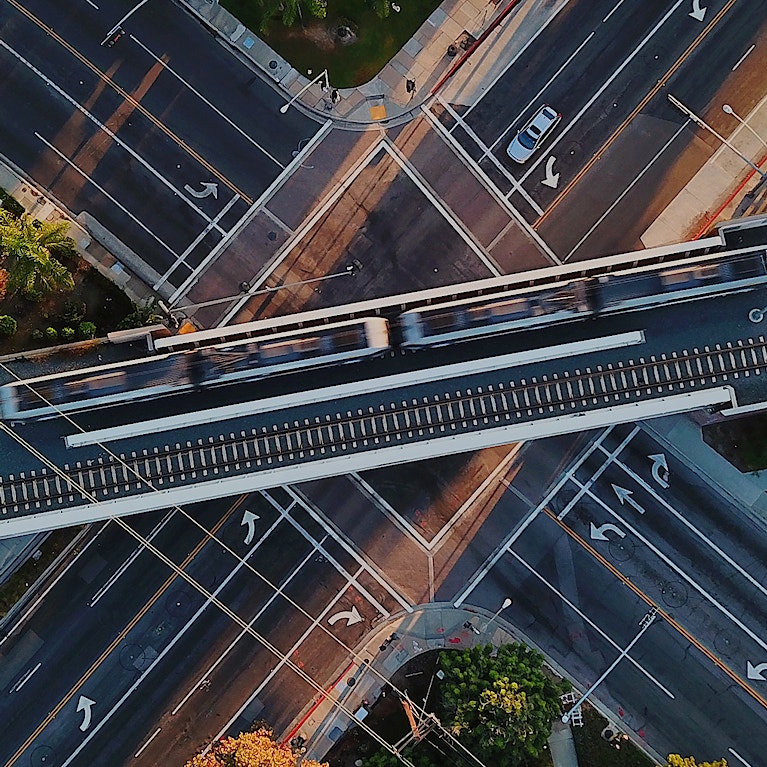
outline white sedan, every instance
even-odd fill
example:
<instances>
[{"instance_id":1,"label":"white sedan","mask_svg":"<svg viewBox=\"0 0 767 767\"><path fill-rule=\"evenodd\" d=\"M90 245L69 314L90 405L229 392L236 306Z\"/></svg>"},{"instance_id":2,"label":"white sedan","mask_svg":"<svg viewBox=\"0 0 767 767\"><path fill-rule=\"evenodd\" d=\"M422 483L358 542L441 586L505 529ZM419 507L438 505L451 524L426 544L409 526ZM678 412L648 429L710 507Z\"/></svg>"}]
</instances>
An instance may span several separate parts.
<instances>
[{"instance_id":1,"label":"white sedan","mask_svg":"<svg viewBox=\"0 0 767 767\"><path fill-rule=\"evenodd\" d=\"M510 158L519 163L524 163L531 157L543 140L553 129L561 119L562 115L558 113L548 105L543 105L525 126L515 136L507 148L507 153Z\"/></svg>"}]
</instances>

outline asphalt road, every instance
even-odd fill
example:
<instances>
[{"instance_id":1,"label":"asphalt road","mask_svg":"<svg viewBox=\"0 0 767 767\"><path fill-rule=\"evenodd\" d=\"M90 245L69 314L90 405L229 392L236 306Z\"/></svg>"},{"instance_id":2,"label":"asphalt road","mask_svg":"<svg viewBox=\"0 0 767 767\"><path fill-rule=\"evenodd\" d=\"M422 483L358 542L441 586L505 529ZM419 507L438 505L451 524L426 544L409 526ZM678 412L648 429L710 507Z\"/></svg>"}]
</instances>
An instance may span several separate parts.
<instances>
[{"instance_id":1,"label":"asphalt road","mask_svg":"<svg viewBox=\"0 0 767 767\"><path fill-rule=\"evenodd\" d=\"M734 126L720 106L729 101L738 114L747 114L763 96L765 84L759 54L764 45L762 5L755 0L709 2L702 22L692 17L688 1L633 3L594 2L570 4L510 65L493 86L453 124L453 132L503 193L562 260L582 259L635 249L644 230L718 146L717 140L691 127L686 117L666 101L670 92L727 135ZM550 103L564 118L531 159L521 167L504 154L509 141L541 104Z\"/></svg>"},{"instance_id":2,"label":"asphalt road","mask_svg":"<svg viewBox=\"0 0 767 767\"><path fill-rule=\"evenodd\" d=\"M652 456L664 454L664 448L638 428L628 425L605 431L563 473L555 488L523 520L514 519L500 553L486 563L460 592L459 600L494 610L507 594L516 600L503 616L585 686L593 684L638 633L640 621L652 604L661 610L654 623L593 694L619 717L621 724L660 753L694 753L699 760L730 757L733 750L751 765L762 764L761 742L767 721L766 682L748 677L748 662L757 665L765 656L764 627L767 591L764 587L764 529L669 454L654 477ZM532 443L524 454L531 463L542 447ZM613 485L630 493L622 504Z\"/></svg>"},{"instance_id":3,"label":"asphalt road","mask_svg":"<svg viewBox=\"0 0 767 767\"><path fill-rule=\"evenodd\" d=\"M166 2L152 3L125 24L129 33L112 49L98 45L106 32L129 8L127 3L105 2L96 7L83 0L65 7L43 0L21 4L13 0L4 0L0 8L0 99L14 106L14 120L4 120L0 133L4 154L75 214L86 211L144 261L166 293L187 279L216 245L228 238L259 197L289 165L300 142L313 136L320 126L296 110L278 112L285 99L273 85L243 65L180 8ZM217 184L213 195L205 184Z\"/></svg>"}]
</instances>

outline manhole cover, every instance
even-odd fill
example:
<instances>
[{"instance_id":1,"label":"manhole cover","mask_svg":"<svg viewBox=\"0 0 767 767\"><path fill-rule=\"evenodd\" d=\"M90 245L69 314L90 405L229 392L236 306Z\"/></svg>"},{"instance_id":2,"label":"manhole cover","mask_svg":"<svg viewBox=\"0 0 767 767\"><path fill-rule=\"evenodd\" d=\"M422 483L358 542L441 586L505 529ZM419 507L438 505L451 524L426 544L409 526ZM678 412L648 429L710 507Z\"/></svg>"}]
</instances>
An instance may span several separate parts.
<instances>
[{"instance_id":1,"label":"manhole cover","mask_svg":"<svg viewBox=\"0 0 767 767\"><path fill-rule=\"evenodd\" d=\"M130 671L134 671L142 667L145 657L144 650L140 645L134 644L128 644L121 648L119 656L121 666L125 669Z\"/></svg>"},{"instance_id":2,"label":"manhole cover","mask_svg":"<svg viewBox=\"0 0 767 767\"><path fill-rule=\"evenodd\" d=\"M55 767L58 763L58 761L54 749L48 746L43 745L35 748L30 757L30 762L33 767Z\"/></svg>"},{"instance_id":3,"label":"manhole cover","mask_svg":"<svg viewBox=\"0 0 767 767\"><path fill-rule=\"evenodd\" d=\"M170 593L166 601L166 609L171 616L177 617L188 613L190 609L191 603L189 595L184 591L179 590Z\"/></svg>"},{"instance_id":4,"label":"manhole cover","mask_svg":"<svg viewBox=\"0 0 767 767\"><path fill-rule=\"evenodd\" d=\"M688 592L686 587L682 582L675 581L665 583L661 589L661 594L663 602L670 607L682 607L688 600Z\"/></svg>"},{"instance_id":5,"label":"manhole cover","mask_svg":"<svg viewBox=\"0 0 767 767\"><path fill-rule=\"evenodd\" d=\"M616 561L623 562L627 561L634 556L636 546L634 541L629 538L623 538L618 540L612 541L608 544L608 548L611 558Z\"/></svg>"},{"instance_id":6,"label":"manhole cover","mask_svg":"<svg viewBox=\"0 0 767 767\"><path fill-rule=\"evenodd\" d=\"M740 643L733 634L727 631L723 630L717 633L714 639L714 645L716 650L723 656L730 657L735 653L739 652L740 647Z\"/></svg>"}]
</instances>

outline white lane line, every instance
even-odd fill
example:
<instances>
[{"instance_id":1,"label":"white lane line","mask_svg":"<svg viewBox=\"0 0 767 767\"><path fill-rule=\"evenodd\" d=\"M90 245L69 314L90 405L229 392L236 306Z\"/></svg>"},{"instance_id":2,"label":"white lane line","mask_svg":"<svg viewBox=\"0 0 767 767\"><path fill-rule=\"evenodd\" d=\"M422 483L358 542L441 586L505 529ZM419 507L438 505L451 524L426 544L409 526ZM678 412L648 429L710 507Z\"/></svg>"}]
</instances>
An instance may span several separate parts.
<instances>
[{"instance_id":1,"label":"white lane line","mask_svg":"<svg viewBox=\"0 0 767 767\"><path fill-rule=\"evenodd\" d=\"M593 30L566 60L544 85L540 88L530 101L525 106L510 122L506 129L493 143L490 148L492 150L506 137L513 128L540 98L544 92L556 79L596 34Z\"/></svg>"},{"instance_id":2,"label":"white lane line","mask_svg":"<svg viewBox=\"0 0 767 767\"><path fill-rule=\"evenodd\" d=\"M243 627L240 632L204 672L198 681L172 710L170 715L175 716L192 695L208 680L214 671L244 636L251 636L249 631ZM279 585L280 590L284 589L310 560L318 553L315 545ZM279 591L275 590L269 598L259 609L253 618L249 621L248 626L252 628L257 620L280 595ZM324 543L324 537L320 544Z\"/></svg>"},{"instance_id":3,"label":"white lane line","mask_svg":"<svg viewBox=\"0 0 767 767\"><path fill-rule=\"evenodd\" d=\"M638 539L665 564L713 606L737 626L764 650L767 651L767 643L750 629L727 608L661 551L656 547L629 522L598 496L587 490L588 495L599 505ZM577 479L573 478L574 482L581 484Z\"/></svg>"},{"instance_id":4,"label":"white lane line","mask_svg":"<svg viewBox=\"0 0 767 767\"><path fill-rule=\"evenodd\" d=\"M92 0L86 0L86 2L94 8L94 9L99 10L99 6Z\"/></svg>"},{"instance_id":5,"label":"white lane line","mask_svg":"<svg viewBox=\"0 0 767 767\"><path fill-rule=\"evenodd\" d=\"M739 67L745 60L755 48L755 44L752 44L749 48L732 68L732 71L736 71Z\"/></svg>"},{"instance_id":6,"label":"white lane line","mask_svg":"<svg viewBox=\"0 0 767 767\"><path fill-rule=\"evenodd\" d=\"M106 134L119 146L127 152L164 186L170 190L206 221L211 221L210 217L182 192L121 139L116 134L65 91L30 62L0 38L0 45L35 74L47 85L54 90L77 110L85 116ZM218 229L223 234L223 230Z\"/></svg>"},{"instance_id":7,"label":"white lane line","mask_svg":"<svg viewBox=\"0 0 767 767\"><path fill-rule=\"evenodd\" d=\"M36 666L31 669L21 678L17 684L12 690L12 692L16 692L20 691L29 680L40 668L42 664L41 662L38 662Z\"/></svg>"},{"instance_id":8,"label":"white lane line","mask_svg":"<svg viewBox=\"0 0 767 767\"><path fill-rule=\"evenodd\" d=\"M477 162L477 164L484 158L488 158L496 168L509 182L512 187L512 192L519 192L538 215L542 215L542 209L516 179L513 175L490 151L490 149L476 133L471 126L468 125L449 103L438 97L439 101L443 106L460 125L467 134L482 151L482 155ZM450 137L454 139L451 132Z\"/></svg>"},{"instance_id":9,"label":"white lane line","mask_svg":"<svg viewBox=\"0 0 767 767\"><path fill-rule=\"evenodd\" d=\"M214 740L221 738L229 729L246 708L253 702L278 672L285 666L288 661L318 626L345 593L346 589L362 573L364 568L360 567L347 583L347 587L338 593L312 622L310 626L294 644L291 648L287 650L274 668L269 673L231 718L215 736Z\"/></svg>"},{"instance_id":10,"label":"white lane line","mask_svg":"<svg viewBox=\"0 0 767 767\"><path fill-rule=\"evenodd\" d=\"M239 194L235 194L221 211L216 216L198 235L183 252L176 261L153 286L153 290L156 290L167 281L167 279L171 272L177 268L179 264L183 264L192 271L193 267L186 263L186 258L223 217L241 198Z\"/></svg>"},{"instance_id":11,"label":"white lane line","mask_svg":"<svg viewBox=\"0 0 767 767\"><path fill-rule=\"evenodd\" d=\"M524 182L547 158L558 144L565 138L578 121L642 50L680 6L689 0L677 0L673 5L639 43L624 61L592 96L561 131L557 133L553 141L548 147L530 167L520 180Z\"/></svg>"},{"instance_id":12,"label":"white lane line","mask_svg":"<svg viewBox=\"0 0 767 767\"><path fill-rule=\"evenodd\" d=\"M386 578L357 551L356 547L352 545L327 521L322 513L304 496L290 486L282 486L284 490L322 527L324 531L350 555L388 593L408 612L413 612L413 604L402 596L391 586ZM283 517L310 542L316 545L315 539L295 520L265 491L261 494L268 499L280 512ZM355 582L355 588L387 618L389 613L363 585ZM346 577L350 577L348 572L327 551L320 549L321 553Z\"/></svg>"},{"instance_id":13,"label":"white lane line","mask_svg":"<svg viewBox=\"0 0 767 767\"><path fill-rule=\"evenodd\" d=\"M468 582L466 586L453 601L454 607L459 608L506 552L511 550L511 547L524 531L557 494L579 468L593 453L612 431L614 427L607 427L594 441L578 460L557 481L538 506L531 510L517 529L504 539L495 551L483 564Z\"/></svg>"},{"instance_id":14,"label":"white lane line","mask_svg":"<svg viewBox=\"0 0 767 767\"><path fill-rule=\"evenodd\" d=\"M507 211L512 220L520 226L530 239L537 243L548 257L556 264L561 265L561 261L550 247L510 201L489 178L483 169L479 167L460 142L433 116L429 110L424 108L422 112L433 128L453 149L460 157L463 163L469 170L482 184L501 207ZM451 108L438 94L436 98L447 110ZM516 185L516 180L511 176L511 182Z\"/></svg>"},{"instance_id":15,"label":"white lane line","mask_svg":"<svg viewBox=\"0 0 767 767\"><path fill-rule=\"evenodd\" d=\"M433 206L486 267L493 276L501 276L502 272L498 266L474 236L457 217L455 213L437 196L400 150L387 139L383 139L382 144L383 150L393 159L430 202Z\"/></svg>"},{"instance_id":16,"label":"white lane line","mask_svg":"<svg viewBox=\"0 0 767 767\"><path fill-rule=\"evenodd\" d=\"M551 15L547 17L543 24L539 26L522 47L509 61L505 67L488 83L477 101L470 105L464 114L465 117L470 113L493 88L497 83L516 62L528 48L543 33L550 23L554 21L561 11L569 5L569 0L564 1L555 10Z\"/></svg>"},{"instance_id":17,"label":"white lane line","mask_svg":"<svg viewBox=\"0 0 767 767\"><path fill-rule=\"evenodd\" d=\"M279 190L290 176L295 168L301 165L304 159L333 127L333 120L327 120L301 151L260 196L253 203L248 210L230 231L210 252L195 270L184 281L169 298L167 302L170 307L174 306L197 281L200 275L208 266L228 245L231 240L257 213L259 209ZM227 315L221 324L225 324L238 312L240 307L250 298L245 295ZM312 227L308 226L304 229L299 229L301 236ZM252 290L258 289L254 284Z\"/></svg>"},{"instance_id":18,"label":"white lane line","mask_svg":"<svg viewBox=\"0 0 767 767\"><path fill-rule=\"evenodd\" d=\"M567 262L575 252L615 208L662 155L679 135L686 129L690 122L689 117L673 134L662 147L631 182L610 206L581 238L566 256L564 256L564 262Z\"/></svg>"},{"instance_id":19,"label":"white lane line","mask_svg":"<svg viewBox=\"0 0 767 767\"><path fill-rule=\"evenodd\" d=\"M143 544L136 547L126 559L121 564L106 582L86 604L90 607L94 607L98 602L127 570L128 568L145 549ZM148 542L152 542L157 535L174 516L176 512L172 510L165 515L159 523L155 526L147 537Z\"/></svg>"},{"instance_id":20,"label":"white lane line","mask_svg":"<svg viewBox=\"0 0 767 767\"><path fill-rule=\"evenodd\" d=\"M69 572L75 564L96 541L112 522L108 521L97 532L73 558L70 562L39 595L8 631L0 641L0 646L6 642L11 636L26 620L34 611L52 589L56 586L63 576Z\"/></svg>"},{"instance_id":21,"label":"white lane line","mask_svg":"<svg viewBox=\"0 0 767 767\"><path fill-rule=\"evenodd\" d=\"M121 211L158 243L177 259L178 255L173 248L166 243L140 220L134 215L105 189L82 170L56 147L45 139L43 136L36 132L33 134L70 167L83 177L86 181L99 190L100 193L108 199Z\"/></svg>"},{"instance_id":22,"label":"white lane line","mask_svg":"<svg viewBox=\"0 0 767 767\"><path fill-rule=\"evenodd\" d=\"M750 574L715 543L687 519L685 515L679 512L628 466L616 459L613 463L621 469L668 511L709 548L725 561L752 585L764 595L767 596L767 588Z\"/></svg>"},{"instance_id":23,"label":"white lane line","mask_svg":"<svg viewBox=\"0 0 767 767\"><path fill-rule=\"evenodd\" d=\"M192 92L220 117L238 132L242 136L280 168L286 167L264 147L257 142L227 116L163 60L153 52L137 38L130 33L130 38L136 43L148 54L167 71L175 77L188 89Z\"/></svg>"},{"instance_id":24,"label":"white lane line","mask_svg":"<svg viewBox=\"0 0 767 767\"><path fill-rule=\"evenodd\" d=\"M181 627L176 635L172 637L167 646L161 650L151 663L141 672L138 677L108 711L103 716L63 763L60 767L68 767L77 757L80 753L110 720L117 711L123 705L164 658L186 634L197 620L212 603L211 598L217 598L235 576L262 544L266 542L271 533L282 520L278 517L260 539L256 542L218 586L190 618L185 625Z\"/></svg>"},{"instance_id":25,"label":"white lane line","mask_svg":"<svg viewBox=\"0 0 767 767\"><path fill-rule=\"evenodd\" d=\"M751 767L751 765L737 752L733 749L728 747L728 751L736 758L746 767Z\"/></svg>"},{"instance_id":26,"label":"white lane line","mask_svg":"<svg viewBox=\"0 0 767 767\"><path fill-rule=\"evenodd\" d=\"M594 472L585 485L582 485L575 495L557 516L557 520L563 520L572 509L580 500L584 493L588 491L609 466L612 462L617 460L617 457L636 435L641 429L636 425L626 438L619 444L615 450L611 451L606 450L602 444L597 448L608 456L601 466Z\"/></svg>"},{"instance_id":27,"label":"white lane line","mask_svg":"<svg viewBox=\"0 0 767 767\"><path fill-rule=\"evenodd\" d=\"M612 15L619 9L625 0L620 0L610 11L603 19L602 22L603 23L607 22Z\"/></svg>"},{"instance_id":28,"label":"white lane line","mask_svg":"<svg viewBox=\"0 0 767 767\"><path fill-rule=\"evenodd\" d=\"M162 728L158 727L153 733L145 742L134 755L134 758L138 758L160 732Z\"/></svg>"},{"instance_id":29,"label":"white lane line","mask_svg":"<svg viewBox=\"0 0 767 767\"><path fill-rule=\"evenodd\" d=\"M541 575L525 560L520 555L510 549L509 554L516 559L531 573L551 590L560 599L612 646L620 652L624 649L616 642L558 589ZM645 668L629 654L624 656L651 681L655 684L667 695L674 700L676 696L669 690Z\"/></svg>"}]
</instances>

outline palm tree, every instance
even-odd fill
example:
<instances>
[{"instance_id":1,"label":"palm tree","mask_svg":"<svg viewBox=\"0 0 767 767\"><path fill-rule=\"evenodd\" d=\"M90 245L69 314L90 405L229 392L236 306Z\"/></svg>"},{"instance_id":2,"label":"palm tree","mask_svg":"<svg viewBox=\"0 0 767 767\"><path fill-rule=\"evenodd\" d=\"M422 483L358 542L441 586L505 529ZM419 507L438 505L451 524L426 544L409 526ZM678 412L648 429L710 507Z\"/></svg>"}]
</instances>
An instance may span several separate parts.
<instances>
[{"instance_id":1,"label":"palm tree","mask_svg":"<svg viewBox=\"0 0 767 767\"><path fill-rule=\"evenodd\" d=\"M8 279L8 289L11 294L19 292L27 298L38 299L52 292L71 290L74 286L72 274L54 257L53 252L58 248L65 249L71 240L67 235L69 224L64 221L55 223L38 221L25 214L17 218L0 209L0 251L7 261Z\"/></svg>"}]
</instances>

